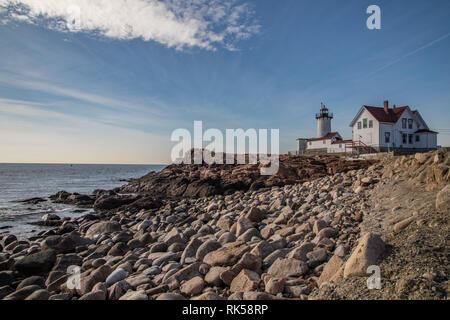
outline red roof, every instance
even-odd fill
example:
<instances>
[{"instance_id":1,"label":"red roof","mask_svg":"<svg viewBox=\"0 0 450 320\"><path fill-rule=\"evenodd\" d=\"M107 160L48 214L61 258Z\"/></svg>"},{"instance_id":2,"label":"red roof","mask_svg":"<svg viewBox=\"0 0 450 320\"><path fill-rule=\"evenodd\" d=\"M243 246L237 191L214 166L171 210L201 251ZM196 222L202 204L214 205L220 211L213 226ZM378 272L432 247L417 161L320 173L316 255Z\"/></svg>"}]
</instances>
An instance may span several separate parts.
<instances>
[{"instance_id":1,"label":"red roof","mask_svg":"<svg viewBox=\"0 0 450 320\"><path fill-rule=\"evenodd\" d=\"M433 133L437 134L437 132L431 130L425 129L420 129L415 132L416 133Z\"/></svg>"},{"instance_id":2,"label":"red roof","mask_svg":"<svg viewBox=\"0 0 450 320\"><path fill-rule=\"evenodd\" d=\"M369 106L364 106L368 112L372 114L375 118L377 120L380 122L396 123L401 116L404 111L404 110L408 108L408 106L389 108L387 113L384 109L385 108Z\"/></svg>"},{"instance_id":3,"label":"red roof","mask_svg":"<svg viewBox=\"0 0 450 320\"><path fill-rule=\"evenodd\" d=\"M329 140L336 136L339 133L335 132L330 132L332 133L329 133L323 137L319 138L313 138L307 140L309 141L314 141Z\"/></svg>"}]
</instances>

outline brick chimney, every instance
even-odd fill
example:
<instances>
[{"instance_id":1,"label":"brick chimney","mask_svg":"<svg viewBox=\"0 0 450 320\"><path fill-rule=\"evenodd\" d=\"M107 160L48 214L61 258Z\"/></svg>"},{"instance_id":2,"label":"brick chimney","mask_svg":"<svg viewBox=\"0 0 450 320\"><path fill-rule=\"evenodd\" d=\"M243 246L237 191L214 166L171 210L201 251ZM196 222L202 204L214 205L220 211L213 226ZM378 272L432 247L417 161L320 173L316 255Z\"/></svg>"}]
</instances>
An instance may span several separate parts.
<instances>
[{"instance_id":1,"label":"brick chimney","mask_svg":"<svg viewBox=\"0 0 450 320\"><path fill-rule=\"evenodd\" d=\"M387 114L388 112L388 100L385 100L384 103L384 110Z\"/></svg>"}]
</instances>

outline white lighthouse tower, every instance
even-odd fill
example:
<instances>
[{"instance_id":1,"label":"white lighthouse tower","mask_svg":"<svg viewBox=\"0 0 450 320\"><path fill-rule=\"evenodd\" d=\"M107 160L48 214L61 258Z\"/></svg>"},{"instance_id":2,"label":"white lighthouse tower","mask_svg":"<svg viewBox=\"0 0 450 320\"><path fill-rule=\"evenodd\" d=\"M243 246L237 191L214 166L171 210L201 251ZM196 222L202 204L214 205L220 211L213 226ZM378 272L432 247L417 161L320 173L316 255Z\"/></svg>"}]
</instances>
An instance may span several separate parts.
<instances>
[{"instance_id":1,"label":"white lighthouse tower","mask_svg":"<svg viewBox=\"0 0 450 320\"><path fill-rule=\"evenodd\" d=\"M331 132L331 119L333 118L333 114L328 112L328 110L325 105L322 102L320 112L316 114L317 124L317 138L321 138L325 136L329 133Z\"/></svg>"}]
</instances>

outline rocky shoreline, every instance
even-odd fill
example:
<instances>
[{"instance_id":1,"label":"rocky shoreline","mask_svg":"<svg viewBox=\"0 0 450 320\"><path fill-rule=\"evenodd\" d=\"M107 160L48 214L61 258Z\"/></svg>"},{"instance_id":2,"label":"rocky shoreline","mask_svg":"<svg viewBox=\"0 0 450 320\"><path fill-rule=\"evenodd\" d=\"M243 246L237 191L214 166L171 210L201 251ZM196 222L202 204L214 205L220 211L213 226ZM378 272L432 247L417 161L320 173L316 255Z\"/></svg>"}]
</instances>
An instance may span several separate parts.
<instances>
[{"instance_id":1,"label":"rocky shoreline","mask_svg":"<svg viewBox=\"0 0 450 320\"><path fill-rule=\"evenodd\" d=\"M392 236L414 231L412 225L419 227L426 214L442 217L434 232L448 234L448 229L450 165L449 152L438 152L385 159L380 162L347 161L333 156L299 157L282 157L278 175L269 177L256 176L258 165L226 166L187 165L170 166L158 173L151 173L115 190L97 190L91 195L70 194L62 191L52 197L52 201L94 208L95 212L73 220L46 214L43 221L54 228L28 240L19 240L13 235L5 235L0 241L0 298L6 300L200 300L343 299L347 291L335 296L339 286L353 292L367 292L365 285L351 286L359 279L365 283L367 266L389 260L388 252L392 251ZM388 210L399 220L392 224L392 215L378 216L374 213L385 212L376 207L376 197L390 188L394 190L402 183L411 183L416 188L434 195L421 201L433 204L427 212L412 213L405 202L405 214L398 215L399 210ZM434 283L434 294L426 292L420 298L446 299L450 283L445 268L449 262L437 252L435 262L431 256L428 266L436 266L428 280L421 273L418 277ZM79 278L67 272L70 266L79 266ZM409 298L407 289L400 298ZM79 286L70 286L78 278Z\"/></svg>"}]
</instances>

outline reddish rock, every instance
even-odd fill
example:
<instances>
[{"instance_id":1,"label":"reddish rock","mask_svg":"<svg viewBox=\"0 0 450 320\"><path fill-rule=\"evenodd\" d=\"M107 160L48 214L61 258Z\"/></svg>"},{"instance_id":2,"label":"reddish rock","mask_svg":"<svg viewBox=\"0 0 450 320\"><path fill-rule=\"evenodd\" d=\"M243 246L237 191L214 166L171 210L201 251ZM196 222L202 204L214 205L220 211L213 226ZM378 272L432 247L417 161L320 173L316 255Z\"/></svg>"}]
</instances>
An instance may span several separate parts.
<instances>
[{"instance_id":1,"label":"reddish rock","mask_svg":"<svg viewBox=\"0 0 450 320\"><path fill-rule=\"evenodd\" d=\"M251 248L247 244L240 242L232 242L234 243L227 244L219 249L209 253L204 257L203 261L208 264L212 266L230 266L235 264L242 256L246 252Z\"/></svg>"},{"instance_id":2,"label":"reddish rock","mask_svg":"<svg viewBox=\"0 0 450 320\"><path fill-rule=\"evenodd\" d=\"M344 272L344 278L355 276L367 276L367 268L372 265L375 265L380 255L384 252L385 248L385 244L383 240L377 234L367 233L359 240L358 244L347 261L345 265Z\"/></svg>"},{"instance_id":3,"label":"reddish rock","mask_svg":"<svg viewBox=\"0 0 450 320\"><path fill-rule=\"evenodd\" d=\"M328 262L325 266L317 282L318 286L322 286L321 285L326 282L331 282L339 271L343 265L343 260L339 257L335 255L328 261Z\"/></svg>"},{"instance_id":4,"label":"reddish rock","mask_svg":"<svg viewBox=\"0 0 450 320\"><path fill-rule=\"evenodd\" d=\"M243 269L233 280L231 283L230 287L230 291L233 292L248 292L257 289L260 282L260 279L259 275L255 272L247 269Z\"/></svg>"},{"instance_id":5,"label":"reddish rock","mask_svg":"<svg viewBox=\"0 0 450 320\"><path fill-rule=\"evenodd\" d=\"M259 222L264 219L264 215L259 209L255 207L251 207L249 211L244 215L244 217L253 222Z\"/></svg>"},{"instance_id":6,"label":"reddish rock","mask_svg":"<svg viewBox=\"0 0 450 320\"><path fill-rule=\"evenodd\" d=\"M267 282L265 286L265 291L270 294L275 295L284 291L285 280L281 278L273 278L271 277Z\"/></svg>"},{"instance_id":7,"label":"reddish rock","mask_svg":"<svg viewBox=\"0 0 450 320\"><path fill-rule=\"evenodd\" d=\"M180 288L180 291L185 294L189 296L196 295L202 292L205 285L205 283L203 279L199 276L197 276L183 283Z\"/></svg>"},{"instance_id":8,"label":"reddish rock","mask_svg":"<svg viewBox=\"0 0 450 320\"><path fill-rule=\"evenodd\" d=\"M278 259L269 267L268 274L278 277L284 278L285 277L298 277L303 275L308 272L308 268L305 262L295 259L289 258L284 259Z\"/></svg>"}]
</instances>

